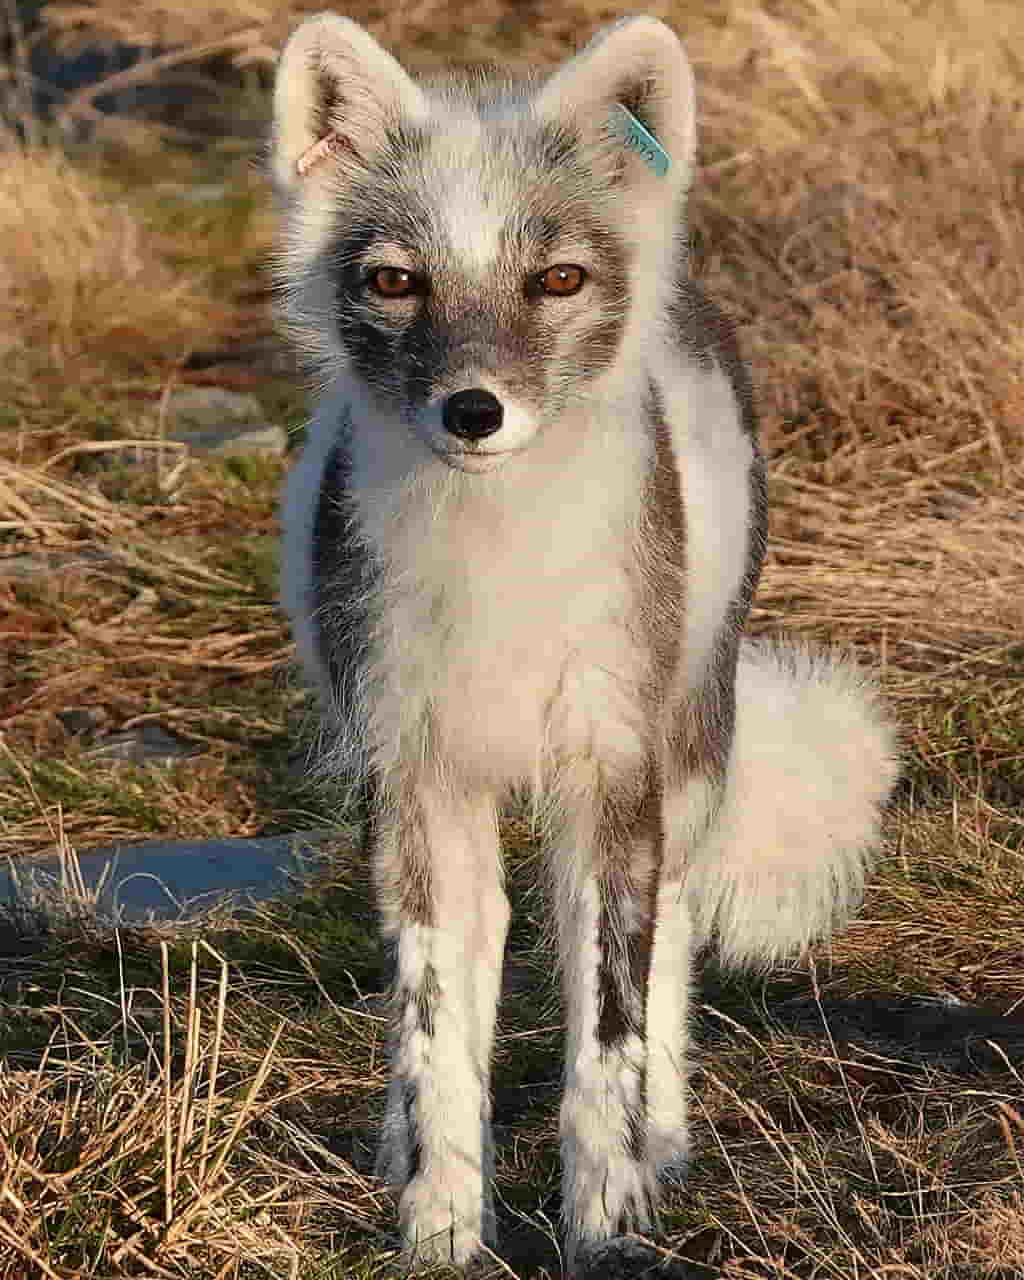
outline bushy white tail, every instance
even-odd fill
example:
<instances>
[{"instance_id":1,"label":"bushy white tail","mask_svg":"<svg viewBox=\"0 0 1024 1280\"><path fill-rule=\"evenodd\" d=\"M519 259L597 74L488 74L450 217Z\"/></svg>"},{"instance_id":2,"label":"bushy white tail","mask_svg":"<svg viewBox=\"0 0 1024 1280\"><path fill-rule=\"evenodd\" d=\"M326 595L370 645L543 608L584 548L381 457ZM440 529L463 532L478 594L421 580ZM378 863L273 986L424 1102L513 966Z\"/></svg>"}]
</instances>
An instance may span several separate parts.
<instances>
[{"instance_id":1,"label":"bushy white tail","mask_svg":"<svg viewBox=\"0 0 1024 1280\"><path fill-rule=\"evenodd\" d=\"M896 733L882 712L870 680L850 661L793 647L747 641L741 648L736 681L736 731L723 804L714 831L696 854L687 874L686 889L692 918L700 939L715 942L724 964L763 967L833 931L856 909L862 895L865 874L877 835L881 809L897 778Z\"/></svg>"}]
</instances>

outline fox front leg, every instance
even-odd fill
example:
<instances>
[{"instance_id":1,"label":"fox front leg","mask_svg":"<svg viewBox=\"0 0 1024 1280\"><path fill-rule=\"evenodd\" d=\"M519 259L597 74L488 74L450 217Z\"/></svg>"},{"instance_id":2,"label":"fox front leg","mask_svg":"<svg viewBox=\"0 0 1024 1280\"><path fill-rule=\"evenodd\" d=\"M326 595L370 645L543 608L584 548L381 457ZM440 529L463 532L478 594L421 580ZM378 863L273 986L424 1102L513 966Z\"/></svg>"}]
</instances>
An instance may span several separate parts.
<instances>
[{"instance_id":1,"label":"fox front leg","mask_svg":"<svg viewBox=\"0 0 1024 1280\"><path fill-rule=\"evenodd\" d=\"M395 949L395 1019L392 1033L391 1076L377 1171L398 1193L401 1228L410 1261L423 1265L437 1262L466 1263L494 1239L489 1081L490 1059L509 910L503 887L494 804L487 798L458 796L431 784L407 786L399 800L374 817L374 862L385 930Z\"/></svg>"}]
</instances>

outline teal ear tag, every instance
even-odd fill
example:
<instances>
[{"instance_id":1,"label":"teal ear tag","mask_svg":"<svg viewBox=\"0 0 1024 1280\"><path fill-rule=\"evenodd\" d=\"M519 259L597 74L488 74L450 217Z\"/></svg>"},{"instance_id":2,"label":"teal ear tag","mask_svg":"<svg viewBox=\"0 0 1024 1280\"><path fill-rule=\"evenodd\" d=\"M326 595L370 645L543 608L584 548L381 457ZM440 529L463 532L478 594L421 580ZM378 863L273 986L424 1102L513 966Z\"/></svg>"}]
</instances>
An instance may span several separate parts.
<instances>
[{"instance_id":1,"label":"teal ear tag","mask_svg":"<svg viewBox=\"0 0 1024 1280\"><path fill-rule=\"evenodd\" d=\"M658 177L663 177L668 171L670 164L670 157L655 136L626 108L620 104L616 104L618 111L617 122L619 131L626 145L640 154Z\"/></svg>"}]
</instances>

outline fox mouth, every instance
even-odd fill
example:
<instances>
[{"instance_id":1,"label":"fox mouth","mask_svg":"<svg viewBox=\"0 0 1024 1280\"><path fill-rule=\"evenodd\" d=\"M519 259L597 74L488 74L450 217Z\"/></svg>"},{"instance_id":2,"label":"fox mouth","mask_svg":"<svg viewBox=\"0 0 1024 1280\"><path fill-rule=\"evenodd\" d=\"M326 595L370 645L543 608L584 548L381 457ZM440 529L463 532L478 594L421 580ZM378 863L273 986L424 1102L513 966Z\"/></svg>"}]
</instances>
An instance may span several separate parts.
<instances>
[{"instance_id":1,"label":"fox mouth","mask_svg":"<svg viewBox=\"0 0 1024 1280\"><path fill-rule=\"evenodd\" d=\"M460 445L452 447L442 447L431 441L430 446L434 455L451 468L470 474L475 474L494 469L502 464L508 458L521 452L522 448L510 448L500 449L477 445Z\"/></svg>"}]
</instances>

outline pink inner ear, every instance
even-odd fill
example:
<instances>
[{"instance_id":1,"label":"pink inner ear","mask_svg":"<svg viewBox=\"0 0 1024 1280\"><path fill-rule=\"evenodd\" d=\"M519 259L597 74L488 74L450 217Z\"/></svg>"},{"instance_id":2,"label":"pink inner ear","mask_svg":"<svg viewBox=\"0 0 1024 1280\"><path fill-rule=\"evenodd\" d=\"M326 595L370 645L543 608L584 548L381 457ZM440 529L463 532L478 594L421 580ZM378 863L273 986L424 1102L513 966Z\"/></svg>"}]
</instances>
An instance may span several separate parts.
<instances>
[{"instance_id":1,"label":"pink inner ear","mask_svg":"<svg viewBox=\"0 0 1024 1280\"><path fill-rule=\"evenodd\" d=\"M314 143L301 154L296 162L296 170L299 176L303 177L317 164L332 154L342 150L346 145L345 140L337 134L332 132Z\"/></svg>"}]
</instances>

